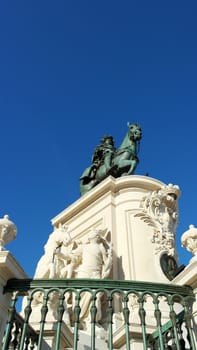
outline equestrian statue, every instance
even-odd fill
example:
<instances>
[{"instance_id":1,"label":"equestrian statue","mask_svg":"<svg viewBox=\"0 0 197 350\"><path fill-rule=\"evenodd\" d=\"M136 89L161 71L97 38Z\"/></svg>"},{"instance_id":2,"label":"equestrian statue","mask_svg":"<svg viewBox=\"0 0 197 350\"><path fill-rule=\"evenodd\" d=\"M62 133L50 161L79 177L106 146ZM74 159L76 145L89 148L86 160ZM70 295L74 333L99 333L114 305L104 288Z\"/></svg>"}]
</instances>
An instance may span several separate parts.
<instances>
[{"instance_id":1,"label":"equestrian statue","mask_svg":"<svg viewBox=\"0 0 197 350\"><path fill-rule=\"evenodd\" d=\"M92 159L92 163L89 167L85 169L80 179L80 194L83 195L93 188L103 180L110 175L116 178L127 175L132 175L134 172L139 161L137 156L139 148L139 143L142 136L141 126L137 124L132 124L128 122L127 124L128 128L128 131L120 147L116 149L114 145L114 140L112 136L105 136L101 139L101 143L96 148L93 154Z\"/></svg>"}]
</instances>

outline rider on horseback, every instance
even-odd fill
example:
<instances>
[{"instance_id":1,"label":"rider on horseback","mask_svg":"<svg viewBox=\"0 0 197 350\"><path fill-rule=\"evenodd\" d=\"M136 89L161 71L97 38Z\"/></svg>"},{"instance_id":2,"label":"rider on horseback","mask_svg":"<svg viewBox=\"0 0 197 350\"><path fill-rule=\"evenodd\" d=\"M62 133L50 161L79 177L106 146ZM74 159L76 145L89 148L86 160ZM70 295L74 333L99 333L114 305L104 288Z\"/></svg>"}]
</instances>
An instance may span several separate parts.
<instances>
[{"instance_id":1,"label":"rider on horseback","mask_svg":"<svg viewBox=\"0 0 197 350\"><path fill-rule=\"evenodd\" d=\"M92 157L92 165L90 166L89 173L88 175L89 179L94 179L97 171L98 170L100 166L104 164L105 166L106 173L111 169L112 161L114 153L115 153L114 140L112 136L104 136L101 140L101 144L97 146Z\"/></svg>"},{"instance_id":2,"label":"rider on horseback","mask_svg":"<svg viewBox=\"0 0 197 350\"><path fill-rule=\"evenodd\" d=\"M115 178L127 175L130 175L134 173L136 167L139 162L137 155L139 148L139 143L142 136L141 128L139 124L132 124L128 122L127 124L128 128L128 132L117 150L114 146L114 140L112 136L104 136L101 141L101 145L97 146L92 157L92 163L89 167L85 169L80 179L80 194L83 195L94 187L110 175Z\"/></svg>"}]
</instances>

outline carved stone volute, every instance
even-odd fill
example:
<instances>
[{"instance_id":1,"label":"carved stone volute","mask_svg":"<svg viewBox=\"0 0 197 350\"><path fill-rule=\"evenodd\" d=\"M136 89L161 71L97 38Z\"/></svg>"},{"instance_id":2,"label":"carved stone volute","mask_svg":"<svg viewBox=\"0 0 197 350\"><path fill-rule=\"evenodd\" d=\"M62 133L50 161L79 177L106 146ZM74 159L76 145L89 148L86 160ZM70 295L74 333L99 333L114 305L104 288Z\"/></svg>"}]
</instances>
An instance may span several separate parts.
<instances>
[{"instance_id":1,"label":"carved stone volute","mask_svg":"<svg viewBox=\"0 0 197 350\"><path fill-rule=\"evenodd\" d=\"M135 215L135 216L140 218L148 224L148 225L153 227L153 235L151 240L155 245L155 251L156 253L164 251L171 255L175 255L175 236L178 220L178 209L177 200L180 195L180 191L178 186L170 184L161 187L161 189L152 192L143 198L140 207L143 208L141 212Z\"/></svg>"}]
</instances>

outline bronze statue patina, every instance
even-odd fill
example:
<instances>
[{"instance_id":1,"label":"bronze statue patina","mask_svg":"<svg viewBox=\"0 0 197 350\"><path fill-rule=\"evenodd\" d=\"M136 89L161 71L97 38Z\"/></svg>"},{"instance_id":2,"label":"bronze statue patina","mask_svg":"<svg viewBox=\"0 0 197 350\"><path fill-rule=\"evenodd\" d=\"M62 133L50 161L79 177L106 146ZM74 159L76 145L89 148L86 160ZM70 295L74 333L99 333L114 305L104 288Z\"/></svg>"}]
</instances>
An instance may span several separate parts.
<instances>
[{"instance_id":1,"label":"bronze statue patina","mask_svg":"<svg viewBox=\"0 0 197 350\"><path fill-rule=\"evenodd\" d=\"M127 123L128 131L122 143L117 150L114 145L114 140L112 136L105 136L101 139L101 143L96 148L93 154L92 159L92 163L90 167L86 168L81 177L80 178L80 191L81 195L85 194L108 176L111 175L116 178L127 175L132 175L134 172L139 160L137 156L139 142L142 136L141 127L137 124Z\"/></svg>"}]
</instances>

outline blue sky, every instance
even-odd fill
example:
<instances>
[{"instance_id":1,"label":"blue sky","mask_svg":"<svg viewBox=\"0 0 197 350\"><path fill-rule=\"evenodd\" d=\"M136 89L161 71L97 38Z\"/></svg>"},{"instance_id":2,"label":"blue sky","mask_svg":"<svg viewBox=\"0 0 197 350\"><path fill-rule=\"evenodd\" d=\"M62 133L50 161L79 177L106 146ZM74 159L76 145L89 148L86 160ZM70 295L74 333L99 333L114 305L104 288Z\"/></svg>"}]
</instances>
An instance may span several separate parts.
<instances>
[{"instance_id":1,"label":"blue sky","mask_svg":"<svg viewBox=\"0 0 197 350\"><path fill-rule=\"evenodd\" d=\"M177 244L180 263L187 264L192 255L181 248L180 237L190 224L197 225L197 207L196 203L197 185L196 177L197 169L196 155L197 101L197 26L196 18L197 8L196 1L80 1L61 0L57 1L10 1L0 3L0 120L1 124L0 143L1 168L0 175L0 217L7 213L18 228L17 239L7 246L29 275L33 276L37 262L43 253L43 247L52 229L50 220L65 208L79 198L79 178L85 168L90 165L93 150L104 134L110 134L114 137L116 146L120 144L127 130L126 122L137 122L141 125L143 133L139 156L140 162L135 174L144 175L148 172L150 176L165 182L179 185L182 193L179 203L179 224L177 232Z\"/></svg>"}]
</instances>

